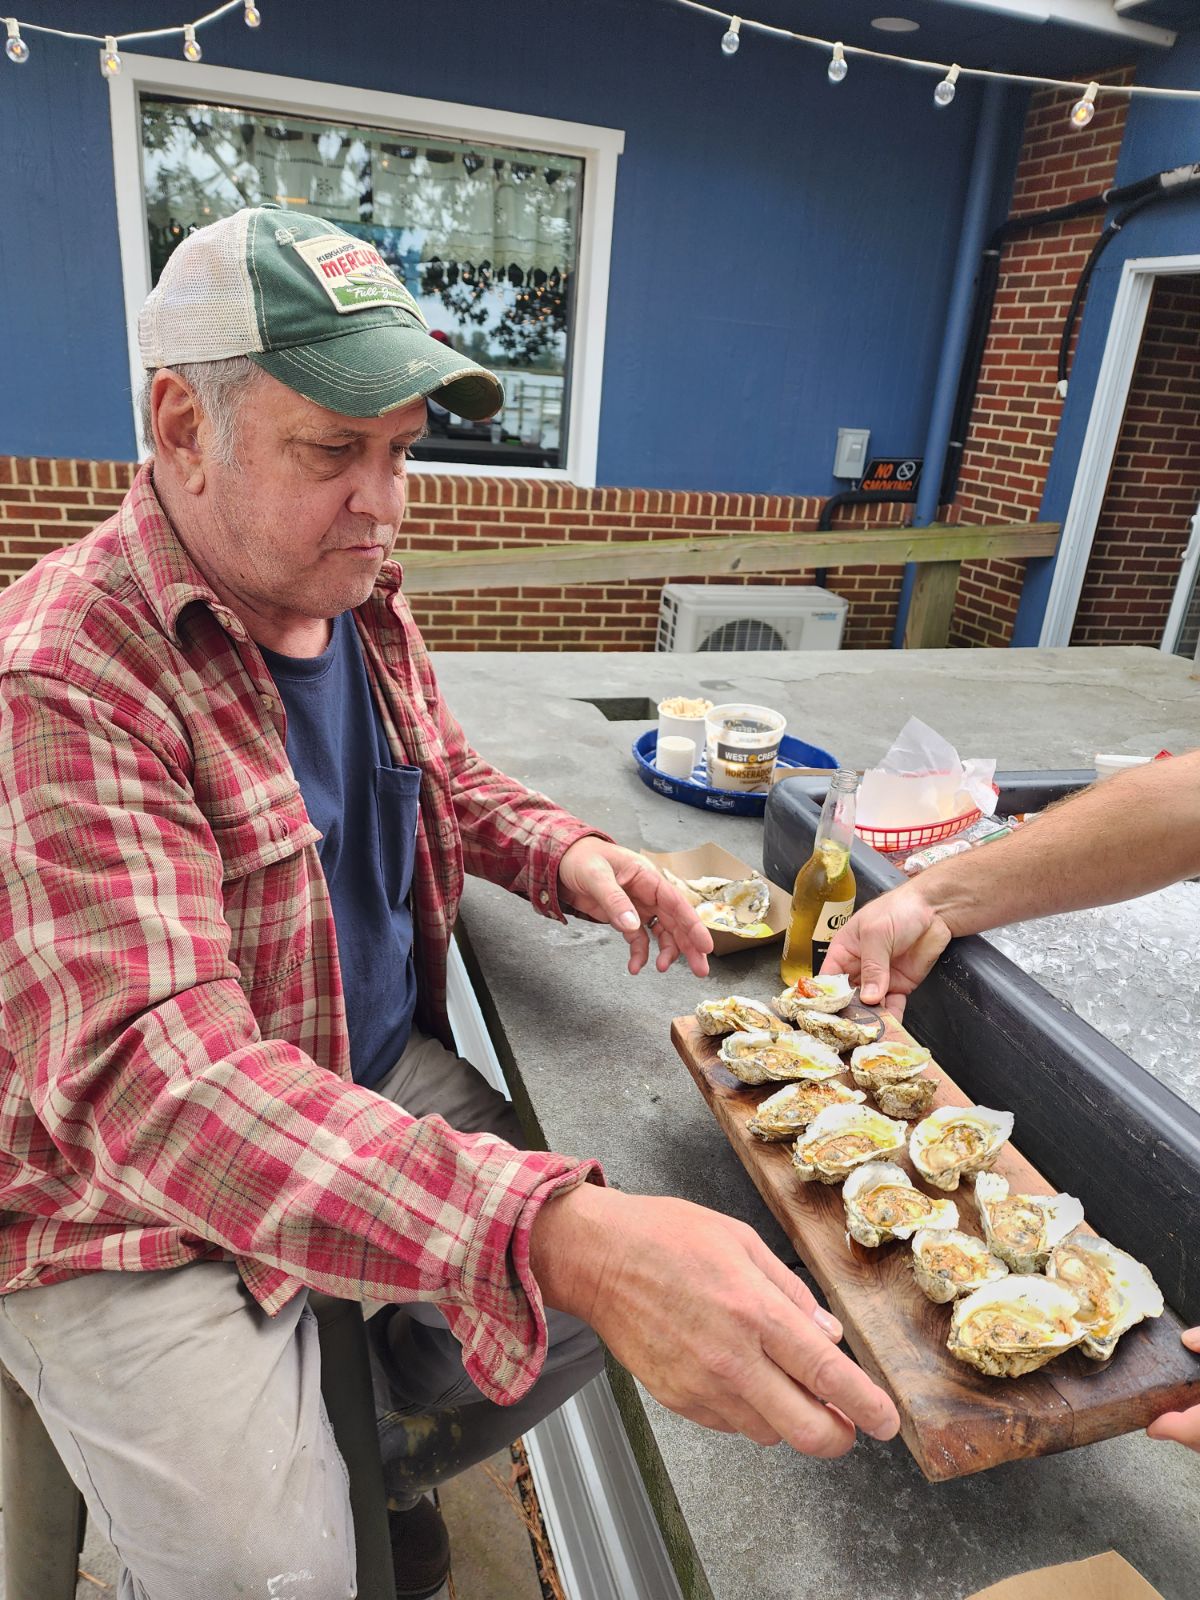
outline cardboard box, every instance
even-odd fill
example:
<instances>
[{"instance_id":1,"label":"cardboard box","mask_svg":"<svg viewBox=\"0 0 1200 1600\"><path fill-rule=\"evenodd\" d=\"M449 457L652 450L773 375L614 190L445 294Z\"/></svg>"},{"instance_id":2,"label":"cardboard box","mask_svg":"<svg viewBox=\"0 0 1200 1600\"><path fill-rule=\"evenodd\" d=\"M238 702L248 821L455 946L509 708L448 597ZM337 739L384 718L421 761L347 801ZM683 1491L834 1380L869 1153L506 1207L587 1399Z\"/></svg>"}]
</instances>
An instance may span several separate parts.
<instances>
[{"instance_id":1,"label":"cardboard box","mask_svg":"<svg viewBox=\"0 0 1200 1600\"><path fill-rule=\"evenodd\" d=\"M716 876L734 879L757 875L767 881L770 891L770 905L764 920L771 929L770 936L748 936L726 929L710 929L713 940L713 954L719 956L740 953L769 944L781 937L786 930L791 904L791 893L766 880L760 869L752 868L714 843L706 843L688 850L662 853L643 851L643 855L658 868L666 867L682 879Z\"/></svg>"},{"instance_id":2,"label":"cardboard box","mask_svg":"<svg viewBox=\"0 0 1200 1600\"><path fill-rule=\"evenodd\" d=\"M1160 1593L1115 1551L1109 1551L1091 1558L1039 1569L1009 1578L969 1596L966 1600L1162 1600Z\"/></svg>"}]
</instances>

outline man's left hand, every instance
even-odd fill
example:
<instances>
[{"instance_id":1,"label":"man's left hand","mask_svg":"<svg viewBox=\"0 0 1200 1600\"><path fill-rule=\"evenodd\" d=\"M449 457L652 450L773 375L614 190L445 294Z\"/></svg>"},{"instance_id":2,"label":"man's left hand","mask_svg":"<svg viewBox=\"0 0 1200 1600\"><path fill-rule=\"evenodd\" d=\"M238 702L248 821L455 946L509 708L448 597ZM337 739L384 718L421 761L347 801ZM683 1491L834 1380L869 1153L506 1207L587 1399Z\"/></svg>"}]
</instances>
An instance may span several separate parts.
<instances>
[{"instance_id":1,"label":"man's left hand","mask_svg":"<svg viewBox=\"0 0 1200 1600\"><path fill-rule=\"evenodd\" d=\"M636 975L649 959L651 931L658 945L657 969L664 973L682 954L695 976L706 977L713 938L683 894L668 883L647 860L626 849L591 836L571 844L558 867L560 895L577 911L617 928L630 947L628 971Z\"/></svg>"},{"instance_id":2,"label":"man's left hand","mask_svg":"<svg viewBox=\"0 0 1200 1600\"><path fill-rule=\"evenodd\" d=\"M1180 1443L1200 1452L1200 1404L1182 1412L1165 1413L1152 1422L1147 1430L1150 1438ZM1188 1349L1200 1353L1200 1326L1182 1332L1182 1341Z\"/></svg>"}]
</instances>

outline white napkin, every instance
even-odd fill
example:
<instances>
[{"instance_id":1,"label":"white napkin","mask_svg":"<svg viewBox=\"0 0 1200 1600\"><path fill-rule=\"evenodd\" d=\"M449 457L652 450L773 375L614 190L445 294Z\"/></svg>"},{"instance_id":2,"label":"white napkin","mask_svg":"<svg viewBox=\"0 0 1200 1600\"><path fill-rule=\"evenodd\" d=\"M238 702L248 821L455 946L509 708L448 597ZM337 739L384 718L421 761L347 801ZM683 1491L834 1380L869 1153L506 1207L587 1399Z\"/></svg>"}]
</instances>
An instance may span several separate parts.
<instances>
[{"instance_id":1,"label":"white napkin","mask_svg":"<svg viewBox=\"0 0 1200 1600\"><path fill-rule=\"evenodd\" d=\"M962 762L955 748L938 733L917 718L910 718L877 768L866 771L860 788L857 807L857 821L869 828L899 828L917 826L949 819L975 808L988 817L994 813L998 799L992 787L996 760L975 758Z\"/></svg>"}]
</instances>

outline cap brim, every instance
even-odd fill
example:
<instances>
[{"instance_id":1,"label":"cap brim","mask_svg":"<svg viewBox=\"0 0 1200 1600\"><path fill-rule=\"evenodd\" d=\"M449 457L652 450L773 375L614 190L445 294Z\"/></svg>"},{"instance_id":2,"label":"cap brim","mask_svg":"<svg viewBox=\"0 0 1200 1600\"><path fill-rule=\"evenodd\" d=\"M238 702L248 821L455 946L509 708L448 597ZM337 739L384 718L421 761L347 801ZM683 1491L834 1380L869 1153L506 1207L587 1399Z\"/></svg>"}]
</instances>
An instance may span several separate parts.
<instances>
[{"instance_id":1,"label":"cap brim","mask_svg":"<svg viewBox=\"0 0 1200 1600\"><path fill-rule=\"evenodd\" d=\"M474 421L492 417L503 405L504 391L499 379L490 371L412 326L390 325L351 330L316 343L249 354L252 360L275 378L312 401L342 415L364 417L379 415L430 396L455 415Z\"/></svg>"}]
</instances>

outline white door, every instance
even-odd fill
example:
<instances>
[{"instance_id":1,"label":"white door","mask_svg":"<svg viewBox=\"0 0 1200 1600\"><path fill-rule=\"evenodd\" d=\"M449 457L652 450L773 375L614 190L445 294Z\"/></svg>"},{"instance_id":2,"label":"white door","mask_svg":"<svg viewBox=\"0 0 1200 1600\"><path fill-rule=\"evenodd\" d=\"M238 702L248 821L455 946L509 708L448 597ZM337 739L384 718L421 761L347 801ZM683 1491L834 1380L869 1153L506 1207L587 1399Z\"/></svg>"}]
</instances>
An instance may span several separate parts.
<instances>
[{"instance_id":1,"label":"white door","mask_svg":"<svg viewBox=\"0 0 1200 1600\"><path fill-rule=\"evenodd\" d=\"M1180 655L1190 659L1196 656L1200 637L1200 507L1191 520L1190 538L1181 558L1181 570L1160 647L1163 652Z\"/></svg>"}]
</instances>

